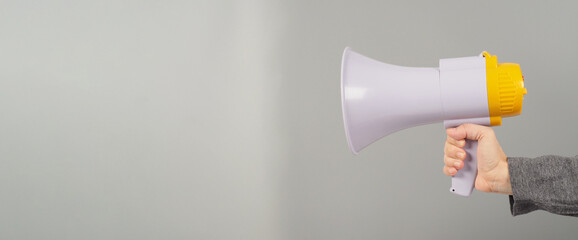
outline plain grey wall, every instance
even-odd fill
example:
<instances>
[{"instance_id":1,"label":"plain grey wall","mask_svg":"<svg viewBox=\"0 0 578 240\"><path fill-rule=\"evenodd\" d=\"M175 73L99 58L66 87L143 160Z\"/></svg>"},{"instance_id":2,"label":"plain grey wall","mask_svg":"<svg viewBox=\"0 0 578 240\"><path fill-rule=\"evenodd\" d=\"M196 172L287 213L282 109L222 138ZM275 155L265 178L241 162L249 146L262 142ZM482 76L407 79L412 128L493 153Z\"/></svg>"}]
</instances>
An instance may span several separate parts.
<instances>
[{"instance_id":1,"label":"plain grey wall","mask_svg":"<svg viewBox=\"0 0 578 240\"><path fill-rule=\"evenodd\" d=\"M442 148L445 135L441 124L422 126L391 134L354 157L348 150L341 117L339 80L341 52L345 45L380 61L407 66L436 67L440 58L471 56L486 50L498 57L499 61L520 63L528 90L522 116L504 120L504 126L495 128L502 146L509 156L576 155L578 84L574 73L578 62L576 2L517 1L264 1L0 1L0 239L465 239L575 239L577 219L538 212L512 218L506 196L476 192L469 198L456 197L448 192L450 179L442 173Z\"/></svg>"}]
</instances>

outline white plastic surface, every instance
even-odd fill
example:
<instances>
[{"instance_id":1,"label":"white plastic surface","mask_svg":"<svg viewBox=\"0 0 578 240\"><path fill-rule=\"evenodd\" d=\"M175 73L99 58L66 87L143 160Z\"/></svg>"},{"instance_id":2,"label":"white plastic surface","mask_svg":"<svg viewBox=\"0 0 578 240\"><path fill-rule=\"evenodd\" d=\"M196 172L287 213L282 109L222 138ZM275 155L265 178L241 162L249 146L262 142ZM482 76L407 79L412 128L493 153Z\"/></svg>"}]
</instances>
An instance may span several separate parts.
<instances>
[{"instance_id":1,"label":"white plastic surface","mask_svg":"<svg viewBox=\"0 0 578 240\"><path fill-rule=\"evenodd\" d=\"M452 128L456 127L465 123L469 123L487 126L490 126L490 118L489 116L487 117L473 118L461 119L445 120L444 122L444 126L447 130L447 128Z\"/></svg>"},{"instance_id":2,"label":"white plastic surface","mask_svg":"<svg viewBox=\"0 0 578 240\"><path fill-rule=\"evenodd\" d=\"M440 95L439 72L437 68L419 68L403 67L384 63L371 59L346 48L343 55L341 81L343 115L348 142L351 150L356 154L362 149L377 140L389 134L409 127L443 121L443 113Z\"/></svg>"},{"instance_id":3,"label":"white plastic surface","mask_svg":"<svg viewBox=\"0 0 578 240\"><path fill-rule=\"evenodd\" d=\"M468 57L444 59L440 59L440 76L441 94L444 112L444 120L465 119L485 117L489 117L489 111L487 94L485 57L475 56L473 57Z\"/></svg>"}]
</instances>

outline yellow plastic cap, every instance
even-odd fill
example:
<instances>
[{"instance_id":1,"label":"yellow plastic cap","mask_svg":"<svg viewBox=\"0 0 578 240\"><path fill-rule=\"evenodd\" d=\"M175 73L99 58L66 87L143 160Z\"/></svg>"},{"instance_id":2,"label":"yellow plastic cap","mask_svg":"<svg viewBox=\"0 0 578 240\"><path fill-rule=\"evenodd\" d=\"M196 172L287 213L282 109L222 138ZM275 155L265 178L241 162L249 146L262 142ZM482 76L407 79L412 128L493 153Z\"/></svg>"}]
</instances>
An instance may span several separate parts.
<instances>
[{"instance_id":1,"label":"yellow plastic cap","mask_svg":"<svg viewBox=\"0 0 578 240\"><path fill-rule=\"evenodd\" d=\"M506 117L515 116L521 114L523 99L523 95L527 94L527 90L524 86L524 81L521 70L519 65L514 63L497 63L497 58L484 51L483 55L486 61L486 76L488 96L488 101L490 120L492 126L501 125L501 118Z\"/></svg>"}]
</instances>

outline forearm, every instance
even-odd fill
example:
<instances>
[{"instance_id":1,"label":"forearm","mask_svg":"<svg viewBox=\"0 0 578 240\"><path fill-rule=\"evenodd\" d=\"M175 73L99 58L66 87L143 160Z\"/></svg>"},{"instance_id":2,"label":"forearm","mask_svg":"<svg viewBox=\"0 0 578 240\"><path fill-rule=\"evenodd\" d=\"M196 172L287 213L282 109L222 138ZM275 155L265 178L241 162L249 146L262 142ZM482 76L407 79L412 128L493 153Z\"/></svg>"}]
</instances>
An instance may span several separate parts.
<instances>
[{"instance_id":1,"label":"forearm","mask_svg":"<svg viewBox=\"0 0 578 240\"><path fill-rule=\"evenodd\" d=\"M512 193L510 200L511 211L514 216L524 214L536 210L544 210L556 214L574 216L578 216L578 157L543 156L536 158L528 158L512 157L508 158L508 170Z\"/></svg>"}]
</instances>

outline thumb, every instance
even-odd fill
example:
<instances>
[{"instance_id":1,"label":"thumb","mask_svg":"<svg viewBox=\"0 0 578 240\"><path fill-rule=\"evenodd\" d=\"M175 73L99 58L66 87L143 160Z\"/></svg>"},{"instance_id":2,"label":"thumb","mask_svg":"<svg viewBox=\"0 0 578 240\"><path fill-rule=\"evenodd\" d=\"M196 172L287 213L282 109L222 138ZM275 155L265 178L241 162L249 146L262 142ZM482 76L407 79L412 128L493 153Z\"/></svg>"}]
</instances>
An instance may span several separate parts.
<instances>
[{"instance_id":1,"label":"thumb","mask_svg":"<svg viewBox=\"0 0 578 240\"><path fill-rule=\"evenodd\" d=\"M480 140L486 135L494 131L491 128L484 126L473 124L463 124L455 128L451 128L447 129L447 135L457 140L465 139L472 140Z\"/></svg>"}]
</instances>

